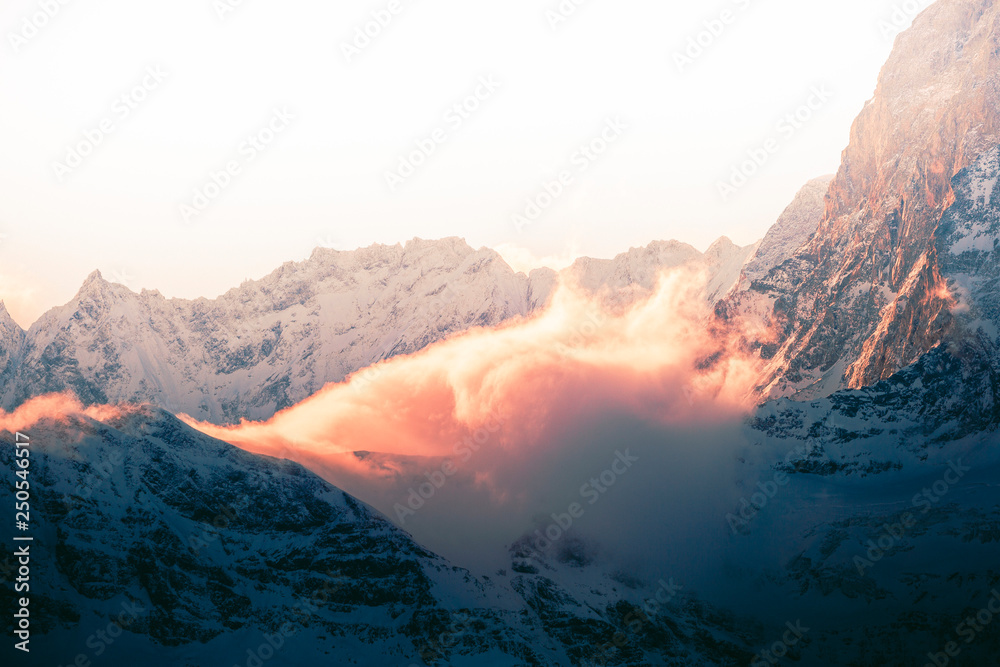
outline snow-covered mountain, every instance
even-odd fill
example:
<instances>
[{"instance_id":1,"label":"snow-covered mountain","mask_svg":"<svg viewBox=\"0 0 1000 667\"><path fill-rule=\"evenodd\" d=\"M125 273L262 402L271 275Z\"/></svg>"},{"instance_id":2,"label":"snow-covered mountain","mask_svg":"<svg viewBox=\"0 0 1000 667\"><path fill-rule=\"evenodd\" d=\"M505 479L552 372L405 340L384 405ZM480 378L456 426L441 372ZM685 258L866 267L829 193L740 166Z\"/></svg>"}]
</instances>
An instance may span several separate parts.
<instances>
[{"instance_id":1,"label":"snow-covered mountain","mask_svg":"<svg viewBox=\"0 0 1000 667\"><path fill-rule=\"evenodd\" d=\"M769 600L784 600L784 608L811 609L816 627L810 655L837 656L828 664L942 664L945 646L959 647L962 664L992 664L1000 653L998 634L968 623L979 611L1000 604L1000 325L1000 147L992 147L951 180L952 200L936 229L931 250L940 273L936 297L947 305L939 342L909 366L870 386L842 390L808 401L772 400L757 408L746 428L748 446L740 459L746 470L741 482L749 500L729 517L734 532L728 570L752 591L767 590ZM918 312L899 299L882 321L909 317L905 333L920 336Z\"/></svg>"},{"instance_id":2,"label":"snow-covered mountain","mask_svg":"<svg viewBox=\"0 0 1000 667\"><path fill-rule=\"evenodd\" d=\"M997 414L976 414L985 401L965 403L981 386L981 378L966 373L964 364L940 348L922 358L919 363L868 389L846 390L806 403L780 399L762 407L748 427L748 448L741 460L747 468L742 484L748 504L735 506L727 518L734 532L721 569L734 582L728 594L735 600L760 601L767 609L809 618L811 646L802 664L857 665L898 665L929 664L949 646L960 647L962 665L992 665L1000 653L1000 640L995 632L976 630L966 620L1000 601L1000 440L995 427Z\"/></svg>"},{"instance_id":3,"label":"snow-covered mountain","mask_svg":"<svg viewBox=\"0 0 1000 667\"><path fill-rule=\"evenodd\" d=\"M25 333L11 318L3 302L0 300L0 368L9 368L13 365L20 354L25 342Z\"/></svg>"},{"instance_id":4,"label":"snow-covered mountain","mask_svg":"<svg viewBox=\"0 0 1000 667\"><path fill-rule=\"evenodd\" d=\"M21 354L2 373L3 406L14 407L34 395L71 388L85 402L149 401L167 409L217 421L266 417L317 392L322 386L387 357L416 350L453 332L479 325L490 326L528 312L539 303L531 278L514 272L492 250L475 251L459 239L448 239L438 242L413 241L403 246L376 246L352 252L318 249L306 262L286 264L260 281L248 282L214 300L166 299L157 292L134 293L121 285L110 283L94 272L69 304L48 312L29 329Z\"/></svg>"},{"instance_id":5,"label":"snow-covered mountain","mask_svg":"<svg viewBox=\"0 0 1000 667\"><path fill-rule=\"evenodd\" d=\"M542 554L523 539L508 547L509 566L478 577L432 553L373 509L292 463L250 455L192 430L159 408L141 407L42 420L31 427L36 566L40 650L54 665L95 654L88 638L125 609L135 609L121 638L103 646L111 663L160 665L244 664L270 642L277 664L403 665L743 665L788 662L804 665L932 665L953 641L965 664L995 665L1000 646L995 626L978 619L1000 596L1000 10L990 0L938 0L898 39L875 94L857 119L838 175L809 182L760 244L741 249L723 238L704 254L677 242L655 243L608 260L580 259L561 276L619 305L648 293L662 268L689 265L708 270L708 297L720 317L754 315L778 328L777 342L758 346L769 365L761 388L776 397L752 411L729 458L712 453L709 497L743 497L714 526L727 542L701 525L664 536L665 514L705 512L690 488L674 508L649 507L617 517L622 534L675 549L650 555L667 571L687 556L712 573L717 590L682 591L607 566L590 544L572 533ZM469 327L497 325L544 307L559 276L548 270L516 274L495 253L451 239L339 253L324 250L213 300L182 301L128 290L93 274L73 301L22 332L0 307L0 392L9 408L43 392L71 388L86 402L144 401L218 422L265 417L388 355L409 353ZM658 488L699 478L687 467L670 468L643 460ZM12 433L0 433L0 463L12 466ZM658 437L659 450L691 443ZM294 633L274 639L289 621Z\"/></svg>"},{"instance_id":6,"label":"snow-covered mountain","mask_svg":"<svg viewBox=\"0 0 1000 667\"><path fill-rule=\"evenodd\" d=\"M780 345L762 350L772 363L762 385L772 395L823 396L843 387L862 387L887 378L931 349L946 335L950 319L950 305L935 241L944 214L955 201L952 178L1000 143L1000 6L990 0L940 0L918 15L911 28L899 36L873 96L855 121L839 172L828 187L825 211L813 236L794 253L767 271L750 270L747 289L726 303L733 312L763 314L779 332Z\"/></svg>"},{"instance_id":7,"label":"snow-covered mountain","mask_svg":"<svg viewBox=\"0 0 1000 667\"><path fill-rule=\"evenodd\" d=\"M686 266L703 269L707 274L706 297L713 304L738 286L741 270L757 248L757 244L744 247L736 246L728 237L721 237L702 254L692 246L677 241L655 242L641 248L634 248L611 259L580 258L560 274L562 278L593 293L598 293L606 289L612 302L624 304L648 294L655 288L660 273L665 269Z\"/></svg>"},{"instance_id":8,"label":"snow-covered mountain","mask_svg":"<svg viewBox=\"0 0 1000 667\"><path fill-rule=\"evenodd\" d=\"M248 658L274 656L280 665L516 665L562 666L583 664L633 620L646 598L671 602L632 630L642 640L627 652L604 649L604 664L744 664L753 633L694 600L683 602L660 582L614 579L599 571L581 569L570 549L554 560L528 559L518 547L511 549L511 568L478 579L426 550L377 512L291 462L256 456L201 434L156 407L135 407L46 417L23 428L31 437L31 572L32 664L71 664L80 656L113 664L180 665L247 664ZM0 431L0 462L13 467L13 433ZM94 636L114 621L122 630ZM12 484L2 494L13 505Z\"/></svg>"},{"instance_id":9,"label":"snow-covered mountain","mask_svg":"<svg viewBox=\"0 0 1000 667\"><path fill-rule=\"evenodd\" d=\"M825 176L810 180L796 195L793 201L784 211L759 244L753 256L747 263L744 269L744 276L747 281L759 280L765 277L771 269L782 264L817 234L826 209L826 195L833 177Z\"/></svg>"},{"instance_id":10,"label":"snow-covered mountain","mask_svg":"<svg viewBox=\"0 0 1000 667\"><path fill-rule=\"evenodd\" d=\"M134 292L93 272L70 303L47 312L25 333L0 310L0 406L10 410L36 395L70 389L86 403L150 402L168 410L219 423L266 418L309 397L325 386L391 356L412 353L451 334L479 326L490 327L534 312L547 303L560 277L548 269L516 274L494 250L474 250L459 238L436 241L414 240L403 245L373 247L347 252L318 248L307 261L286 264L260 281L249 281L214 300L167 299L155 291ZM594 292L607 288L610 300L625 301L649 293L660 271L687 263L705 268L711 277L710 298L714 300L732 288L750 248L740 249L723 238L704 255L681 243L655 243L623 254L613 260L578 260L563 276Z\"/></svg>"}]
</instances>

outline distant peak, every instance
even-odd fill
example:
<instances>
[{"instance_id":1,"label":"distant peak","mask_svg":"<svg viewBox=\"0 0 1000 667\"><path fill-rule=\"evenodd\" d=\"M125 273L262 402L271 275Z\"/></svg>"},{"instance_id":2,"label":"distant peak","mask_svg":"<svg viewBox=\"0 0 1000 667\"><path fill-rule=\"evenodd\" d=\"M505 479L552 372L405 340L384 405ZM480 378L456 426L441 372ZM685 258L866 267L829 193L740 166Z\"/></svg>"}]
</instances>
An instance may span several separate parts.
<instances>
[{"instance_id":1,"label":"distant peak","mask_svg":"<svg viewBox=\"0 0 1000 667\"><path fill-rule=\"evenodd\" d=\"M473 252L474 250L467 242L464 238L454 236L442 238L437 240L427 240L417 237L410 240L405 243L404 250L417 249L427 247L444 247L460 251L466 251Z\"/></svg>"},{"instance_id":2,"label":"distant peak","mask_svg":"<svg viewBox=\"0 0 1000 667\"><path fill-rule=\"evenodd\" d=\"M326 256L333 256L338 255L343 252L352 252L342 250L325 245L321 245L314 248L310 256L310 260L316 260Z\"/></svg>"},{"instance_id":3,"label":"distant peak","mask_svg":"<svg viewBox=\"0 0 1000 667\"><path fill-rule=\"evenodd\" d=\"M87 295L94 296L102 294L106 292L106 288L110 286L98 269L87 276L78 292L77 296Z\"/></svg>"},{"instance_id":4,"label":"distant peak","mask_svg":"<svg viewBox=\"0 0 1000 667\"><path fill-rule=\"evenodd\" d=\"M722 248L737 247L735 243L727 236L724 235L719 238L714 242L713 242L709 248L709 252L714 248Z\"/></svg>"}]
</instances>

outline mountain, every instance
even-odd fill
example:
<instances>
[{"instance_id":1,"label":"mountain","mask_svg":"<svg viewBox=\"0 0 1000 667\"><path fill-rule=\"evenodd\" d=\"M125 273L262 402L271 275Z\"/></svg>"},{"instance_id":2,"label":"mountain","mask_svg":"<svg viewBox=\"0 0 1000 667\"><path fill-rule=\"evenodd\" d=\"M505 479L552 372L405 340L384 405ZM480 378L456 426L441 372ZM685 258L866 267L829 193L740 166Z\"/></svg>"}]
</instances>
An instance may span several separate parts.
<instances>
[{"instance_id":1,"label":"mountain","mask_svg":"<svg viewBox=\"0 0 1000 667\"><path fill-rule=\"evenodd\" d=\"M770 270L789 259L817 233L826 208L825 198L834 176L824 176L809 181L796 195L793 201L783 212L776 222L769 230L744 268L743 273L745 280L751 281L763 279Z\"/></svg>"},{"instance_id":2,"label":"mountain","mask_svg":"<svg viewBox=\"0 0 1000 667\"><path fill-rule=\"evenodd\" d=\"M656 596L664 584L610 578L599 570L582 570L570 548L551 560L511 548L511 569L478 579L423 548L379 513L294 463L253 455L199 433L158 408L46 409L48 398L28 407L47 414L36 421L14 415L8 422L30 435L31 557L32 664L70 664L82 656L121 664L172 665L241 664L275 655L283 665L336 664L367 666L424 664L457 665L579 665L632 621L644 599ZM683 660L690 664L735 665L746 656L750 632L693 600L680 600L670 588L669 606L641 621L639 647L607 654L602 664L615 665ZM0 462L14 468L14 435L0 423ZM14 490L10 484L2 495L12 505ZM14 576L9 561L3 573ZM117 629L95 634L115 623ZM710 633L721 641L705 642Z\"/></svg>"},{"instance_id":3,"label":"mountain","mask_svg":"<svg viewBox=\"0 0 1000 667\"><path fill-rule=\"evenodd\" d=\"M21 352L25 342L25 333L13 320L6 309L4 303L0 300L0 368L9 368Z\"/></svg>"},{"instance_id":4,"label":"mountain","mask_svg":"<svg viewBox=\"0 0 1000 667\"><path fill-rule=\"evenodd\" d=\"M168 410L223 424L268 417L309 397L325 386L391 356L412 353L448 336L477 326L488 327L531 314L547 304L560 277L548 269L516 274L494 250L474 250L458 238L437 241L414 240L404 245L377 245L349 252L317 249L307 261L286 264L260 281L249 281L214 300L167 299L155 291L134 292L93 272L70 303L45 313L25 334L2 310L0 320L0 406L11 410L36 395L71 390L86 403L150 402ZM670 242L632 250L612 260L580 260L562 276L594 292L606 289L611 301L628 301L651 291L659 271L689 263L709 271L713 301L733 286L747 250L722 239L704 256L689 246Z\"/></svg>"},{"instance_id":5,"label":"mountain","mask_svg":"<svg viewBox=\"0 0 1000 667\"><path fill-rule=\"evenodd\" d=\"M1000 143L1000 7L989 0L940 0L921 13L910 29L900 35L880 76L875 93L855 121L840 169L828 188L825 211L813 236L791 255L765 272L750 270L747 287L719 312L764 313L778 333L781 345L761 347L771 363L762 388L772 396L820 397L844 387L864 387L884 379L913 362L948 335L952 317L935 240L944 215L956 200L951 179Z\"/></svg>"},{"instance_id":6,"label":"mountain","mask_svg":"<svg viewBox=\"0 0 1000 667\"><path fill-rule=\"evenodd\" d=\"M934 231L928 255L936 258L936 298L946 305L947 317L940 341L908 366L869 386L841 390L806 401L783 398L762 404L745 426L748 446L739 460L746 467L742 483L751 502L732 521L734 535L728 570L754 591L765 590L767 598L814 612L813 655L836 656L835 664L943 664L942 650L955 641L963 664L991 664L1000 652L996 633L976 631L966 619L1000 600L1000 389L1000 147L993 146L954 176L949 183L950 201ZM921 335L920 311L901 300L882 322L909 318L906 327L885 334L903 338ZM773 491L770 497L750 495L763 488ZM780 474L784 484L767 487Z\"/></svg>"},{"instance_id":7,"label":"mountain","mask_svg":"<svg viewBox=\"0 0 1000 667\"><path fill-rule=\"evenodd\" d=\"M719 569L731 583L729 598L762 602L779 613L801 615L811 627L809 652L801 664L872 665L942 664L945 646L960 647L960 664L991 665L1000 653L998 634L974 630L967 620L1000 601L1000 447L996 426L983 428L998 415L993 404L990 417L976 414L991 398L966 403L981 387L983 378L967 373L965 364L938 347L912 366L869 388L842 391L806 403L783 399L763 405L748 425L743 486L748 504L734 507L728 518L734 534Z\"/></svg>"},{"instance_id":8,"label":"mountain","mask_svg":"<svg viewBox=\"0 0 1000 667\"><path fill-rule=\"evenodd\" d=\"M247 282L214 300L166 299L157 292L134 293L93 273L70 303L45 314L27 333L27 343L1 376L3 404L11 409L37 394L70 389L87 403L149 401L175 412L183 412L220 422L266 417L385 357L412 352L453 332L476 326L490 326L527 313L539 303L532 279L514 272L492 250L475 251L457 238L438 242L413 241L403 246L376 246L352 252L317 249L306 262L286 264L260 281Z\"/></svg>"},{"instance_id":9,"label":"mountain","mask_svg":"<svg viewBox=\"0 0 1000 667\"><path fill-rule=\"evenodd\" d=\"M580 258L560 274L562 278L592 293L598 293L604 289L610 290L610 301L624 305L652 292L663 269L685 266L704 270L708 278L705 297L713 304L737 286L743 266L756 249L756 245L739 247L726 237L721 237L702 254L692 246L677 241L655 242L641 248L634 248L611 259Z\"/></svg>"}]
</instances>

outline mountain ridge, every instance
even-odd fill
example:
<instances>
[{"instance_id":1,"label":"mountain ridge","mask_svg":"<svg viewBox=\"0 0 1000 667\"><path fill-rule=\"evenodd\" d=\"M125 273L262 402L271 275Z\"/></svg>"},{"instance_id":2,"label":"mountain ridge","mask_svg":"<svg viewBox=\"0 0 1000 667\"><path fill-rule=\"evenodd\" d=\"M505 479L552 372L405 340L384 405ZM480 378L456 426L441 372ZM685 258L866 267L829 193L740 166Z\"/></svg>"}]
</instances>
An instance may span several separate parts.
<instances>
[{"instance_id":1,"label":"mountain ridge","mask_svg":"<svg viewBox=\"0 0 1000 667\"><path fill-rule=\"evenodd\" d=\"M560 280L567 280L624 305L651 291L661 270L685 264L702 264L714 278L709 299L716 299L732 287L748 250L725 244L713 246L713 256L675 242L656 242L608 260L580 259L560 275L546 268L517 274L495 250L475 249L456 237L435 241L416 240L390 246L377 244L350 252L317 247L306 261L285 263L260 280L245 282L214 299L168 299L156 290L133 291L92 271L68 304L49 310L26 331L0 317L0 407L11 410L36 395L71 390L87 403L152 402L168 410L219 423L235 423L242 419L264 419L313 395L325 385L394 355L413 353L448 336L475 327L490 327L535 313L547 304Z\"/></svg>"},{"instance_id":2,"label":"mountain ridge","mask_svg":"<svg viewBox=\"0 0 1000 667\"><path fill-rule=\"evenodd\" d=\"M864 387L884 379L918 359L949 334L950 306L935 247L935 232L954 199L951 179L1000 142L1000 7L986 0L939 0L916 17L911 28L900 35L882 72L874 95L855 120L840 169L828 188L825 210L815 235L790 257L751 282L748 289L730 298L721 313L761 313L780 332L781 346L762 349L771 362L762 386L768 396L796 396L806 400L847 387Z\"/></svg>"}]
</instances>

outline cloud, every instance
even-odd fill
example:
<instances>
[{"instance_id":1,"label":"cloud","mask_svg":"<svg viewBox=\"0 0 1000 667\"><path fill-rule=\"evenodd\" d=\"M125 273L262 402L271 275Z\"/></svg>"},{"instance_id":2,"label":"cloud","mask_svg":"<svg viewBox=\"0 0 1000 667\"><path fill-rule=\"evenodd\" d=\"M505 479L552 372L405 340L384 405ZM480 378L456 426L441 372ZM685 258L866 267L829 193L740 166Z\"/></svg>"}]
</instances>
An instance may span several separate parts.
<instances>
[{"instance_id":1,"label":"cloud","mask_svg":"<svg viewBox=\"0 0 1000 667\"><path fill-rule=\"evenodd\" d=\"M0 430L12 433L26 431L39 422L45 420L64 421L73 416L87 416L100 422L122 415L122 408L104 405L98 405L86 407L71 393L59 393L36 397L28 401L11 413L0 410Z\"/></svg>"},{"instance_id":2,"label":"cloud","mask_svg":"<svg viewBox=\"0 0 1000 667\"><path fill-rule=\"evenodd\" d=\"M539 315L495 328L468 331L406 357L398 357L362 371L265 421L223 427L182 417L201 431L254 452L296 460L400 522L425 544L452 557L495 554L498 540L508 543L554 511L564 511L584 482L605 469L618 449L631 447L652 465L672 465L672 477L685 466L723 475L735 428L754 401L761 360L739 348L747 323L719 323L705 297L705 273L685 267L664 273L655 292L625 309L605 309L606 300L566 285L559 288L549 308ZM677 488L714 506L716 501L682 473L668 492L658 488L663 479L648 479L640 472L627 483L643 497L639 506L627 501L628 492L606 505L634 508L669 497L676 506L684 504ZM688 526L694 514L689 510L673 517ZM604 521L608 527L618 522L612 511ZM412 497L423 488L423 504ZM405 510L421 504L417 514Z\"/></svg>"},{"instance_id":3,"label":"cloud","mask_svg":"<svg viewBox=\"0 0 1000 667\"><path fill-rule=\"evenodd\" d=\"M643 559L646 552L669 556L674 571L703 566L698 550L677 549L678 539L722 547L727 527L722 517L736 502L733 464L743 443L739 432L743 416L755 403L761 360L740 348L749 323L717 320L705 297L705 274L691 267L666 271L652 295L625 306L568 285L560 286L545 312L495 328L470 330L408 356L397 357L361 371L268 420L224 427L181 417L195 428L252 452L294 460L390 516L428 547L457 561L505 568L505 546L551 524L553 514L564 514L575 501L585 505L586 515L574 523L572 536L618 537L613 547L622 558ZM0 430L23 431L45 418L63 421L82 414L102 422L119 417L129 406L84 406L69 393L37 397L10 414L0 411ZM591 507L582 496L623 452L640 461Z\"/></svg>"},{"instance_id":4,"label":"cloud","mask_svg":"<svg viewBox=\"0 0 1000 667\"><path fill-rule=\"evenodd\" d=\"M608 312L598 300L570 287L560 287L548 309L540 315L493 329L475 329L409 356L398 357L355 374L342 383L329 385L312 397L264 422L247 422L227 427L186 420L206 433L255 450L285 453L340 454L358 451L389 452L410 456L447 456L458 443L500 415L504 421L502 446L512 451L542 447L539 436L556 425L593 411L619 411L657 422L683 422L694 416L741 412L752 401L760 360L738 349L736 332L720 328L703 296L704 275L688 269L666 272L655 292L623 313Z\"/></svg>"}]
</instances>

